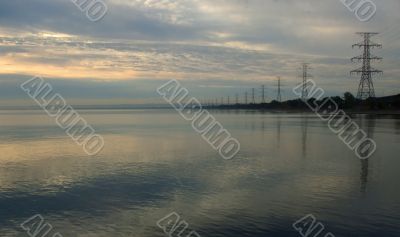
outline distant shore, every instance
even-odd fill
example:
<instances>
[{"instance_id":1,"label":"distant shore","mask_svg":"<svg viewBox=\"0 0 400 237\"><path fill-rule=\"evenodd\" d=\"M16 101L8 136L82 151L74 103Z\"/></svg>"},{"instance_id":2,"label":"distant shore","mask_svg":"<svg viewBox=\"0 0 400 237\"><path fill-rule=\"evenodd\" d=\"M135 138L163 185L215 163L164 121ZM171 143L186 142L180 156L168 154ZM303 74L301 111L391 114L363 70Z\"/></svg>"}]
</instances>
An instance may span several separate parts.
<instances>
[{"instance_id":1,"label":"distant shore","mask_svg":"<svg viewBox=\"0 0 400 237\"><path fill-rule=\"evenodd\" d=\"M322 107L334 104L337 108L345 111L349 114L366 114L389 115L391 114L396 115L400 115L400 94L398 95L375 98L370 98L366 100L359 100L349 93L345 93L344 99L338 96L334 97L328 97L318 100L311 98L307 100L307 103L301 99L284 101L284 102L273 101L269 103L255 104L235 104L207 105L202 107L212 110L257 110L275 112L297 113L312 112L306 104L314 104Z\"/></svg>"},{"instance_id":2,"label":"distant shore","mask_svg":"<svg viewBox=\"0 0 400 237\"><path fill-rule=\"evenodd\" d=\"M205 108L209 110L228 111L260 111L274 113L291 113L296 114L301 113L314 114L314 112L309 109L301 110L293 110L273 109L266 109L262 110L258 109L245 109L243 108L239 109L235 109L229 108L231 109L225 108L211 108L207 107ZM347 109L343 110L349 115L354 114L358 114L377 115L400 115L400 110L345 110Z\"/></svg>"},{"instance_id":3,"label":"distant shore","mask_svg":"<svg viewBox=\"0 0 400 237\"><path fill-rule=\"evenodd\" d=\"M343 110L349 114L364 114L387 115L400 115L400 94L398 95L375 98L371 98L366 100L358 100L349 93L345 93L344 99L338 96L334 97L328 97L318 101L312 98L307 101L322 106L329 99L335 102L338 106L338 108ZM274 101L269 103L257 104L222 104L218 105L212 104L203 104L202 107L208 110L243 111L261 111L279 113L313 113L303 100L298 99L296 100L290 100L282 102ZM162 104L143 104L139 105L129 104L120 104L118 105L73 105L72 107L77 110L170 110L174 109L170 105ZM0 106L0 111L15 110L43 110L38 106Z\"/></svg>"}]
</instances>

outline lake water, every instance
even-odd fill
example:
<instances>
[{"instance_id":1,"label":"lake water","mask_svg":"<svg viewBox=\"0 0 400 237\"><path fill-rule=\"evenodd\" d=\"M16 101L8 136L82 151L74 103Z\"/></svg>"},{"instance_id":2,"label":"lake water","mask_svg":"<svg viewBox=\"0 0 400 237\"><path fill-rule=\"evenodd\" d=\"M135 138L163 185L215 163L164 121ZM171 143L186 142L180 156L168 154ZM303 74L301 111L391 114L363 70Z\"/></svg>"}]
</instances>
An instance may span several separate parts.
<instances>
[{"instance_id":1,"label":"lake water","mask_svg":"<svg viewBox=\"0 0 400 237\"><path fill-rule=\"evenodd\" d=\"M19 225L34 214L41 214L62 236L97 237L131 236L140 237L157 237L168 236L156 225L157 221L172 212L179 213L183 220L188 221L190 230L195 230L203 237L229 237L302 236L291 227L295 221L311 213L335 236L400 236L400 116L357 116L353 118L378 144L377 152L368 160L362 162L328 128L326 124L311 114L262 113L256 112L212 112L241 144L241 152L233 160L224 160L174 110L103 110L81 111L82 116L105 138L105 148L95 157L88 157L81 147L77 145L42 111L33 111L0 111L0 236L29 236Z\"/></svg>"}]
</instances>

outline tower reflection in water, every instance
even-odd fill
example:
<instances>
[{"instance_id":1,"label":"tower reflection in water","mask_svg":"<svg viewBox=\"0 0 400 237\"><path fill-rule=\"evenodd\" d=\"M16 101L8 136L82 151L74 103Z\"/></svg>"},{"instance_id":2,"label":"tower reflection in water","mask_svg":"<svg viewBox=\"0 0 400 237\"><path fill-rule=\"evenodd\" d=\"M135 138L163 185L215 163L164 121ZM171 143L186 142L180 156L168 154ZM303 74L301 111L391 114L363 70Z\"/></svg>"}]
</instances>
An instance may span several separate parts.
<instances>
[{"instance_id":1,"label":"tower reflection in water","mask_svg":"<svg viewBox=\"0 0 400 237\"><path fill-rule=\"evenodd\" d=\"M303 159L306 158L307 154L307 144L308 126L308 118L306 114L302 114L301 124L302 134L302 157Z\"/></svg>"},{"instance_id":2,"label":"tower reflection in water","mask_svg":"<svg viewBox=\"0 0 400 237\"><path fill-rule=\"evenodd\" d=\"M376 119L374 115L359 115L358 122L359 126L366 132L368 137L372 139L374 139L374 130L376 122ZM361 182L360 189L363 194L367 191L367 187L369 175L369 171L370 167L369 164L369 160L374 158L373 154L369 159L365 159L360 160L361 164L360 181Z\"/></svg>"}]
</instances>

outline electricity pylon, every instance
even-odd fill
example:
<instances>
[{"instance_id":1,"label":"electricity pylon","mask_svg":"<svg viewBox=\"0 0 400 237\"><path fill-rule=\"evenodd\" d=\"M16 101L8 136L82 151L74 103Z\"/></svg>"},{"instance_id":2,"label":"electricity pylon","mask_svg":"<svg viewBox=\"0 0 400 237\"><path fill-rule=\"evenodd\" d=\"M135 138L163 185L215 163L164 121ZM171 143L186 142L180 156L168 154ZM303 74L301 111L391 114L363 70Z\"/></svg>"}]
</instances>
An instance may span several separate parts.
<instances>
[{"instance_id":1,"label":"electricity pylon","mask_svg":"<svg viewBox=\"0 0 400 237\"><path fill-rule=\"evenodd\" d=\"M281 89L281 79L282 78L278 77L278 87L277 96L277 100L278 102L282 102Z\"/></svg>"},{"instance_id":2,"label":"electricity pylon","mask_svg":"<svg viewBox=\"0 0 400 237\"><path fill-rule=\"evenodd\" d=\"M252 88L252 102L250 103L255 104L255 88Z\"/></svg>"},{"instance_id":3,"label":"electricity pylon","mask_svg":"<svg viewBox=\"0 0 400 237\"><path fill-rule=\"evenodd\" d=\"M266 99L265 96L266 98L265 94L266 96L265 89L265 85L262 85L261 88L261 103L264 104L266 103Z\"/></svg>"},{"instance_id":4,"label":"electricity pylon","mask_svg":"<svg viewBox=\"0 0 400 237\"><path fill-rule=\"evenodd\" d=\"M381 57L377 57L371 54L371 49L375 48L382 48L382 44L377 44L371 41L370 38L379 33L364 32L360 32L356 34L363 36L364 40L361 42L352 46L353 48L358 47L363 49L363 54L359 56L351 58L352 62L362 62L362 67L358 69L351 71L352 76L354 74L361 75L361 79L359 85L357 96L358 99L362 100L375 97L375 92L372 78L374 74L380 74L384 73L380 70L374 69L371 65L371 61L381 61L382 59Z\"/></svg>"},{"instance_id":5,"label":"electricity pylon","mask_svg":"<svg viewBox=\"0 0 400 237\"><path fill-rule=\"evenodd\" d=\"M308 73L308 71L310 68L308 63L303 63L302 68L303 72L302 77L302 90L301 99L303 100L307 100L309 95L308 93L307 82L308 78L312 78L312 75Z\"/></svg>"},{"instance_id":6,"label":"electricity pylon","mask_svg":"<svg viewBox=\"0 0 400 237\"><path fill-rule=\"evenodd\" d=\"M245 92L245 103L247 106L248 102L248 92Z\"/></svg>"}]
</instances>

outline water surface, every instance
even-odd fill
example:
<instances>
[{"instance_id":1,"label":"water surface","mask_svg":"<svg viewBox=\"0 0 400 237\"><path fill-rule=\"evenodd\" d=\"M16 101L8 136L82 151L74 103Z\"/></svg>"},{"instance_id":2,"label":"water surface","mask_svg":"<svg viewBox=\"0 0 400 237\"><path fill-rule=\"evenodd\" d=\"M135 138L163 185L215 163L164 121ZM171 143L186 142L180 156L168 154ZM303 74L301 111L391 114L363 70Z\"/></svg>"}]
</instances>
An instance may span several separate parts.
<instances>
[{"instance_id":1,"label":"water surface","mask_svg":"<svg viewBox=\"0 0 400 237\"><path fill-rule=\"evenodd\" d=\"M28 236L19 226L26 219L39 213L64 236L95 237L127 236L148 237L166 236L155 224L158 220L171 212L177 212L202 236L212 237L223 236L230 237L301 236L290 226L298 219L311 213L336 236L400 236L400 192L399 188L400 172L400 118L396 116L380 116L360 115L353 118L378 144L377 152L367 161L361 161L316 116L309 114L266 113L252 112L213 112L216 117L241 143L241 152L232 160L224 160L191 128L190 123L171 110L89 110L79 112L105 139L105 148L98 156L90 157L77 145L42 111L0 111L0 236Z\"/></svg>"}]
</instances>

